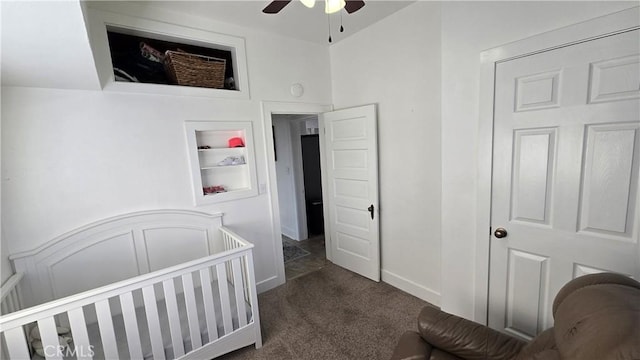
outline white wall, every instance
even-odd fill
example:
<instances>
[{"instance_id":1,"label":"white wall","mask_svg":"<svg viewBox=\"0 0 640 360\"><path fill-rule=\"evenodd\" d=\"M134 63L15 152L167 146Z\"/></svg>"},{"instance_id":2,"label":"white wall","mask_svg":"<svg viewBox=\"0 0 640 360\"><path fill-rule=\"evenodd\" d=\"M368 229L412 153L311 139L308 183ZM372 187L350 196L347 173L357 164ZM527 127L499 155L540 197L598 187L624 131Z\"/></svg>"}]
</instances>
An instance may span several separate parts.
<instances>
[{"instance_id":1,"label":"white wall","mask_svg":"<svg viewBox=\"0 0 640 360\"><path fill-rule=\"evenodd\" d=\"M8 279L12 275L12 270L10 262L7 257L8 251L6 242L2 241L0 245L1 246L0 253L0 259L1 263L0 272L0 283L2 283Z\"/></svg>"},{"instance_id":2,"label":"white wall","mask_svg":"<svg viewBox=\"0 0 640 360\"><path fill-rule=\"evenodd\" d=\"M2 240L5 238L3 234L4 231L2 225L2 208L0 205L0 284L4 283L4 281L10 277L12 273L12 268L10 262L8 258L8 245L7 241ZM0 204L4 203L2 202L2 182L0 182ZM1 137L1 124L2 120L0 115L0 139ZM2 170L0 167L0 179L2 179ZM0 159L2 152L0 146ZM0 88L0 100L2 92Z\"/></svg>"},{"instance_id":3,"label":"white wall","mask_svg":"<svg viewBox=\"0 0 640 360\"><path fill-rule=\"evenodd\" d=\"M2 231L2 218L1 205L0 207L0 284L4 282L11 275L12 271L10 263L7 256L8 252L6 242L2 240L3 238ZM0 205L2 202L2 195L1 193L2 183L0 180ZM0 59L2 52L2 41L0 35ZM0 115L0 139L1 137L1 126L2 120ZM2 17L2 6L0 6L0 20ZM2 167L0 167L0 179L2 179ZM2 96L1 88L0 91L0 100ZM1 146L0 148L0 159L1 157Z\"/></svg>"},{"instance_id":4,"label":"white wall","mask_svg":"<svg viewBox=\"0 0 640 360\"><path fill-rule=\"evenodd\" d=\"M378 114L381 254L382 258L383 280L435 304L439 303L440 282L440 195L441 191L440 126L440 4L432 2L416 2L373 25L330 47L333 100L336 109L372 103L378 104Z\"/></svg>"},{"instance_id":5,"label":"white wall","mask_svg":"<svg viewBox=\"0 0 640 360\"><path fill-rule=\"evenodd\" d=\"M479 55L481 51L537 34L637 5L637 2L447 2L442 5L442 272L442 309L469 318L474 318L474 276L475 244L479 241L488 241L488 237L477 235L475 226L477 162L475 153L478 122L478 99L480 59Z\"/></svg>"},{"instance_id":6,"label":"white wall","mask_svg":"<svg viewBox=\"0 0 640 360\"><path fill-rule=\"evenodd\" d=\"M0 284L4 283L5 280L9 278L12 272L11 266L7 254L8 254L7 243L6 241L3 241L4 236L2 235L3 231L2 222L2 210L0 205ZM2 183L0 180L0 204L2 204ZM0 115L0 138L1 140L2 119ZM0 179L2 179L2 167L0 167ZM2 92L0 88L0 100L2 97ZM1 41L0 39L0 56L1 54ZM0 160L2 151L0 145ZM0 19L1 17L1 7L0 5Z\"/></svg>"},{"instance_id":7,"label":"white wall","mask_svg":"<svg viewBox=\"0 0 640 360\"><path fill-rule=\"evenodd\" d=\"M198 97L148 95L85 90L63 90L17 87L3 87L2 92L2 190L3 244L10 253L33 248L60 234L92 221L135 210L166 208L194 209L183 122L189 120L253 121L259 183L266 184L266 162L260 101L265 100L330 103L330 75L327 49L322 46L192 17L158 15L158 20L175 22L202 29L239 36L246 39L251 100L232 100ZM258 282L269 281L266 287L274 284L277 269L274 242L268 194L262 194L257 197L196 208L200 211L225 213L224 222L256 244L256 275ZM289 92L290 85L297 82L303 84L307 90L302 98L292 98ZM36 46L37 39L26 38L24 46ZM1 34L7 36L21 37L21 33ZM86 31L83 26L76 31Z\"/></svg>"},{"instance_id":8,"label":"white wall","mask_svg":"<svg viewBox=\"0 0 640 360\"><path fill-rule=\"evenodd\" d=\"M298 223L296 193L296 186L294 176L291 127L288 118L282 118L275 114L272 118L273 122L276 152L277 156L276 167L276 171L280 212L281 232L286 236L295 240L300 240L298 232Z\"/></svg>"},{"instance_id":9,"label":"white wall","mask_svg":"<svg viewBox=\"0 0 640 360\"><path fill-rule=\"evenodd\" d=\"M1 22L3 55L2 53L2 85L17 85L35 87L99 89L98 79L89 47L79 48L89 40L85 30L83 15L79 1L61 0L63 1L1 1L0 5L4 15Z\"/></svg>"}]
</instances>

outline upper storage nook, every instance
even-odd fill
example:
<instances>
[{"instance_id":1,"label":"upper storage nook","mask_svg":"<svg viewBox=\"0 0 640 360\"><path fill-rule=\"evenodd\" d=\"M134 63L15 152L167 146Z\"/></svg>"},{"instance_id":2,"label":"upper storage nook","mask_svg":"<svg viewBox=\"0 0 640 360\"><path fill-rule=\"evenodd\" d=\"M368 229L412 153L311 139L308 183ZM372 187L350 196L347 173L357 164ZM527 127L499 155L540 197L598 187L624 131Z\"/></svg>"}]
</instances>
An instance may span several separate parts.
<instances>
[{"instance_id":1,"label":"upper storage nook","mask_svg":"<svg viewBox=\"0 0 640 360\"><path fill-rule=\"evenodd\" d=\"M115 81L201 87L236 91L234 76L234 64L231 49L219 49L161 40L155 38L132 35L130 30L114 27L107 27L108 38Z\"/></svg>"},{"instance_id":2,"label":"upper storage nook","mask_svg":"<svg viewBox=\"0 0 640 360\"><path fill-rule=\"evenodd\" d=\"M244 39L236 37L113 12L90 7L88 24L94 58L104 90L158 94L249 99Z\"/></svg>"}]
</instances>

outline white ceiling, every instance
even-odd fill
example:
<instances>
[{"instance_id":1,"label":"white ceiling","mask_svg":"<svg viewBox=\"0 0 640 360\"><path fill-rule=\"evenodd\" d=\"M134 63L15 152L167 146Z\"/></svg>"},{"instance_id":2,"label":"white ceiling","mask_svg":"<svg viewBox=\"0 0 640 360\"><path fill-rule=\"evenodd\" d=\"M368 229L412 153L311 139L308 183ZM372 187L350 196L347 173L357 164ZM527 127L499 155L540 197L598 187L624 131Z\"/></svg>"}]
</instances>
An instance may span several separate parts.
<instances>
[{"instance_id":1,"label":"white ceiling","mask_svg":"<svg viewBox=\"0 0 640 360\"><path fill-rule=\"evenodd\" d=\"M207 1L144 1L134 2L140 5L196 16L208 18L217 21L224 22L312 42L329 45L328 40L329 31L328 22L328 17L324 12L324 4L323 0L317 0L315 7L311 9L307 8L297 0L293 0L279 14L265 14L261 11L271 0L255 1L244 0L226 1L211 0ZM344 11L330 16L333 44L413 3L416 1L396 0L387 1L375 0L365 0L366 5L355 13L349 14ZM339 32L341 17L342 13L342 23L345 29L344 33Z\"/></svg>"}]
</instances>

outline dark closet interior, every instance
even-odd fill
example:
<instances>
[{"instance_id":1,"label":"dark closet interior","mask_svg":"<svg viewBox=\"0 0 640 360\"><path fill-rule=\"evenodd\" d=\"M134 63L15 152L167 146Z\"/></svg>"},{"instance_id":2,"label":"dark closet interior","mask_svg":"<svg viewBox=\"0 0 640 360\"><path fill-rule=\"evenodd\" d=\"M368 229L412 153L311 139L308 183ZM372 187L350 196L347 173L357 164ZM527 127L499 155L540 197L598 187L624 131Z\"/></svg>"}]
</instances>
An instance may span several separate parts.
<instances>
[{"instance_id":1,"label":"dark closet interior","mask_svg":"<svg viewBox=\"0 0 640 360\"><path fill-rule=\"evenodd\" d=\"M301 142L304 178L305 198L307 217L307 224L309 236L323 234L324 228L322 190L320 160L319 135L315 134L313 135L301 135Z\"/></svg>"}]
</instances>

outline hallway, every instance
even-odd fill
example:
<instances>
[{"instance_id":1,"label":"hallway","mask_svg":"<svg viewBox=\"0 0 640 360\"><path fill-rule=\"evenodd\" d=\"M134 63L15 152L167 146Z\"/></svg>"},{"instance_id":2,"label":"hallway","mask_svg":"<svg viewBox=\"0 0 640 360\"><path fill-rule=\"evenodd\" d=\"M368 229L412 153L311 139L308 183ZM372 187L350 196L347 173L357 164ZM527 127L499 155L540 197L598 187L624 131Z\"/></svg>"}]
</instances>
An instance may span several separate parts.
<instances>
[{"instance_id":1,"label":"hallway","mask_svg":"<svg viewBox=\"0 0 640 360\"><path fill-rule=\"evenodd\" d=\"M299 241L293 240L283 235L283 246L293 246L308 252L308 254L301 253L297 256L285 261L285 273L287 281L297 278L310 272L318 270L324 267L329 263L326 258L324 235L317 235L305 240Z\"/></svg>"}]
</instances>

